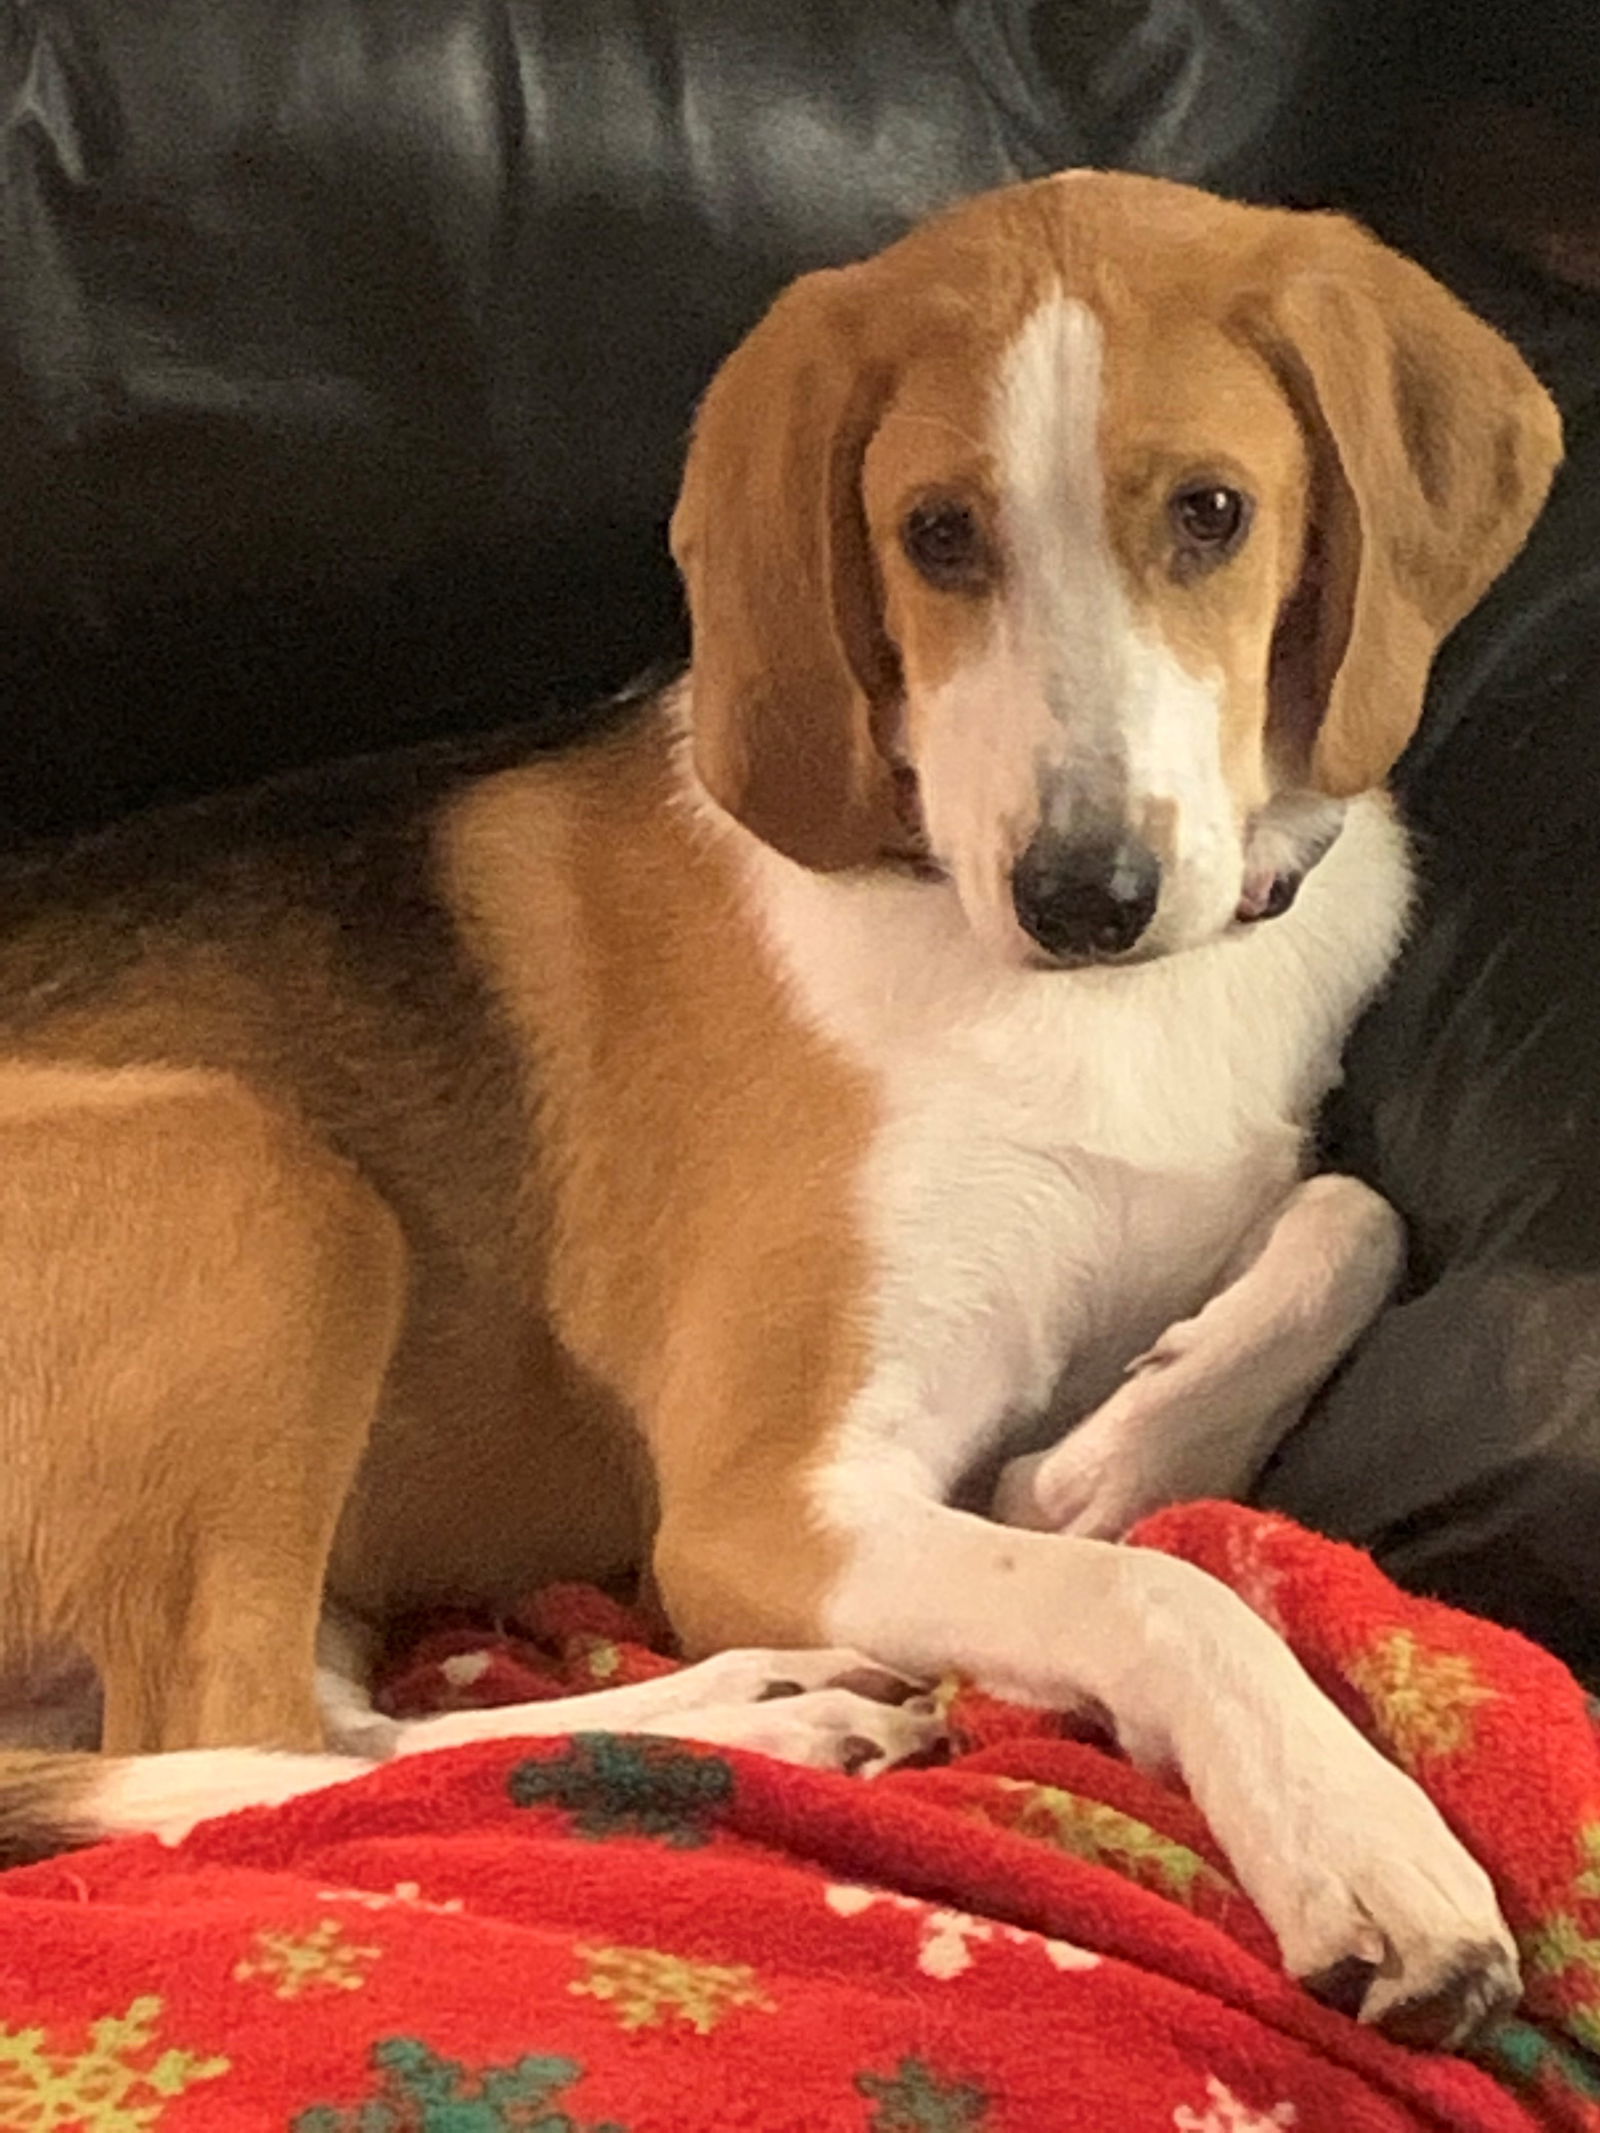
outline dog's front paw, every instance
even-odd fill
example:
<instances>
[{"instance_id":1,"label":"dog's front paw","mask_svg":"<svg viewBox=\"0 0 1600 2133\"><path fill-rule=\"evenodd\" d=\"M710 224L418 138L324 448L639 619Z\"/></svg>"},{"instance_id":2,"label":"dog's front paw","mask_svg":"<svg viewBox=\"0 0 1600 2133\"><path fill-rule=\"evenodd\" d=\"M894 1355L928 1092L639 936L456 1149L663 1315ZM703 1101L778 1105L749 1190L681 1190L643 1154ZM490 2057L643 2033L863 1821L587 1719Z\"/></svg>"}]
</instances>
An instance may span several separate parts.
<instances>
[{"instance_id":1,"label":"dog's front paw","mask_svg":"<svg viewBox=\"0 0 1600 2133\"><path fill-rule=\"evenodd\" d=\"M1187 1366L1202 1344L1200 1320L1176 1322L1130 1366L1118 1390L1048 1450L1014 1459L1000 1473L990 1514L1003 1524L1082 1538L1119 1540L1142 1518L1169 1505L1209 1497L1239 1498L1246 1492L1258 1464L1255 1388L1208 1385Z\"/></svg>"},{"instance_id":2,"label":"dog's front paw","mask_svg":"<svg viewBox=\"0 0 1600 2133\"><path fill-rule=\"evenodd\" d=\"M1135 1446L1090 1418L1049 1451L1013 1458L1000 1472L990 1512L1000 1524L1088 1539L1118 1540L1148 1512L1177 1499L1156 1476L1143 1470Z\"/></svg>"},{"instance_id":3,"label":"dog's front paw","mask_svg":"<svg viewBox=\"0 0 1600 2133\"><path fill-rule=\"evenodd\" d=\"M1434 2049L1458 2049L1490 2022L1511 2011L1521 1993L1517 1949L1490 1882L1419 1788L1394 1767L1379 1763L1383 1782L1364 1772L1360 1784L1343 1783L1336 1797L1320 1796L1304 1823L1285 1817L1275 1858L1261 1862L1261 1882L1251 1891L1278 1936L1286 1968L1319 1997L1407 2044Z\"/></svg>"}]
</instances>

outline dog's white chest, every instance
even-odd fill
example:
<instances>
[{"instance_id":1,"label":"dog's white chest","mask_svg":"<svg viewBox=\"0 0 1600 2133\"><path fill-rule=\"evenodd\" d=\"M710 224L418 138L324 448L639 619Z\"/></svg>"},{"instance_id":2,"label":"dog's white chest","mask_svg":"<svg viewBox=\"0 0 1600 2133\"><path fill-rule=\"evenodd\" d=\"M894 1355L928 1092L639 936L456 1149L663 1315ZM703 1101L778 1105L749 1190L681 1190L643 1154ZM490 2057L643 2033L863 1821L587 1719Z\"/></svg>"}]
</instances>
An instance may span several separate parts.
<instances>
[{"instance_id":1,"label":"dog's white chest","mask_svg":"<svg viewBox=\"0 0 1600 2133\"><path fill-rule=\"evenodd\" d=\"M1145 966L1066 972L995 967L943 890L896 879L815 877L755 849L750 861L766 931L804 1016L872 1080L880 1122L861 1172L859 1216L871 1248L875 1369L862 1424L886 1428L951 1477L1011 1418L1056 1406L1081 1411L1170 1319L1198 1308L1245 1237L1295 1182L1314 1110L1334 1078L1348 1026L1391 960L1404 918L1406 873L1402 837L1383 807L1362 802L1290 916Z\"/></svg>"},{"instance_id":2,"label":"dog's white chest","mask_svg":"<svg viewBox=\"0 0 1600 2133\"><path fill-rule=\"evenodd\" d=\"M930 1420L932 1436L953 1464L999 1423L1054 1407L1079 1412L1104 1395L1122 1367L1171 1320L1198 1307L1242 1238L1288 1190L1299 1170L1306 1111L1273 1062L1254 1057L1186 983L1165 983L1142 1015L1136 1004L1142 973L1116 972L1128 994L1046 977L933 1037L889 1051L876 1068L883 1122L863 1173L861 1216L874 1249L877 1350L897 1384L894 1403Z\"/></svg>"}]
</instances>

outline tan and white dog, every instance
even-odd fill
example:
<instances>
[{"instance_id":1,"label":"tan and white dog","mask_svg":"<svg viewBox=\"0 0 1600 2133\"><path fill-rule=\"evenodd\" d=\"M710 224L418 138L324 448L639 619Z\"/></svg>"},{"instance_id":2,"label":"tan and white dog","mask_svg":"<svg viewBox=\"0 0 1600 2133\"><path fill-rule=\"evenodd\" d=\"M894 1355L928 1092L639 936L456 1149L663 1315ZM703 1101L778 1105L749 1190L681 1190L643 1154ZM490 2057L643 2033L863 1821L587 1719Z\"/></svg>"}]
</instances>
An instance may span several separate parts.
<instances>
[{"instance_id":1,"label":"tan and white dog","mask_svg":"<svg viewBox=\"0 0 1600 2133\"><path fill-rule=\"evenodd\" d=\"M802 280L716 377L699 415L672 534L694 621L689 675L582 745L541 756L524 739L389 760L140 823L0 874L0 1639L21 1672L81 1652L103 1684L105 1756L0 1758L0 1831L13 1857L120 1828L176 1833L203 1814L346 1777L370 1758L481 1736L617 1724L855 1767L925 1745L937 1718L854 1685L860 1654L910 1680L955 1667L1025 1699L1100 1704L1134 1758L1179 1769L1301 1976L1371 1964L1364 2013L1416 2038L1456 2040L1516 1991L1516 1956L1487 1881L1415 1786L1361 1740L1242 1601L1188 1565L1111 1541L1152 1505L1241 1488L1389 1291L1402 1249L1394 1216L1352 1180L1301 1177L1309 1124L1407 918L1407 851L1380 788L1416 721L1434 649L1520 548L1560 457L1557 416L1517 353L1418 270L1340 218L1248 209L1136 177L1074 174L976 199L864 263ZM646 1559L694 1669L570 1706L391 1725L314 1652L324 1602L366 1626L430 1600L501 1601L546 1578L603 1577Z\"/></svg>"}]
</instances>

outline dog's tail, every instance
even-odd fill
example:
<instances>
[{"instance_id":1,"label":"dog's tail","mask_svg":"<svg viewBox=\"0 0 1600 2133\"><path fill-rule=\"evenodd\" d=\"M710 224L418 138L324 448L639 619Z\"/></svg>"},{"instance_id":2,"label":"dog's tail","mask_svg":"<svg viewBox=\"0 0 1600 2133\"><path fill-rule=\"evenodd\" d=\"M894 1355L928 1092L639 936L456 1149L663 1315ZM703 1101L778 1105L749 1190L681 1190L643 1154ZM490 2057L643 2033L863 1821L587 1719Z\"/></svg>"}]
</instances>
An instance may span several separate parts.
<instances>
[{"instance_id":1,"label":"dog's tail","mask_svg":"<svg viewBox=\"0 0 1600 2133\"><path fill-rule=\"evenodd\" d=\"M33 1862L121 1835L147 1833L175 1843L201 1821L251 1806L274 1805L361 1775L373 1765L357 1758L338 1755L291 1754L243 1748L185 1750L123 1759L24 1751L0 1753L0 1868Z\"/></svg>"}]
</instances>

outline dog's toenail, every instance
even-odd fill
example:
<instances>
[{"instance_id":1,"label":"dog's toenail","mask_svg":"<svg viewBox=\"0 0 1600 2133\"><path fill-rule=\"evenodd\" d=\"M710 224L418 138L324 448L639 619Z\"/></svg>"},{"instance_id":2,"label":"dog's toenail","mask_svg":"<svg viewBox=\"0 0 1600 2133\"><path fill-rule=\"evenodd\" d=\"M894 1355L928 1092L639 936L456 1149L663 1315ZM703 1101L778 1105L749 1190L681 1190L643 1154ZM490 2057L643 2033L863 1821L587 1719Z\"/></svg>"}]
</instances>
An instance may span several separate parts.
<instances>
[{"instance_id":1,"label":"dog's toenail","mask_svg":"<svg viewBox=\"0 0 1600 2133\"><path fill-rule=\"evenodd\" d=\"M1323 2004L1353 2019L1358 2016L1367 1992L1376 1973L1377 1965L1357 1957L1348 1957L1303 1980L1305 1989Z\"/></svg>"},{"instance_id":2,"label":"dog's toenail","mask_svg":"<svg viewBox=\"0 0 1600 2133\"><path fill-rule=\"evenodd\" d=\"M839 1752L840 1768L848 1775L856 1775L869 1764L882 1758L884 1751L879 1744L863 1736L850 1735L841 1740Z\"/></svg>"}]
</instances>

